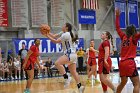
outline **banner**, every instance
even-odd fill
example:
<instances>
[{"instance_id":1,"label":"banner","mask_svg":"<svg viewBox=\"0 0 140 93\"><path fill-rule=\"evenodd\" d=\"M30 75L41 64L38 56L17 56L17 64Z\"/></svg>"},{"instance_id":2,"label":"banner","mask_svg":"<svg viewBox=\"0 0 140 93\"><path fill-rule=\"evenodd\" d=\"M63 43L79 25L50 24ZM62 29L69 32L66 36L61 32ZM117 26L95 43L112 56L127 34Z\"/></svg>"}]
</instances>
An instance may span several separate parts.
<instances>
[{"instance_id":1,"label":"banner","mask_svg":"<svg viewBox=\"0 0 140 93\"><path fill-rule=\"evenodd\" d=\"M38 27L42 24L48 24L48 20L47 13L48 15L47 8L47 4L48 4L47 0L30 0L31 2L31 16L32 22L31 20L32 27Z\"/></svg>"},{"instance_id":2,"label":"banner","mask_svg":"<svg viewBox=\"0 0 140 93\"><path fill-rule=\"evenodd\" d=\"M8 0L0 0L0 26L2 26L7 27L8 25L8 5L7 7Z\"/></svg>"},{"instance_id":3,"label":"banner","mask_svg":"<svg viewBox=\"0 0 140 93\"><path fill-rule=\"evenodd\" d=\"M28 14L29 16L28 12L29 8L28 10L28 0L11 0L11 9L12 23L12 27L27 27L29 24L28 20L29 22L29 18Z\"/></svg>"},{"instance_id":4,"label":"banner","mask_svg":"<svg viewBox=\"0 0 140 93\"><path fill-rule=\"evenodd\" d=\"M85 9L99 9L99 5L98 0L83 0L82 3L82 7Z\"/></svg>"},{"instance_id":5,"label":"banner","mask_svg":"<svg viewBox=\"0 0 140 93\"><path fill-rule=\"evenodd\" d=\"M61 27L65 22L65 13L64 15L65 11L65 5L66 7L65 2L65 0L50 0L51 2L51 26L54 27Z\"/></svg>"},{"instance_id":6,"label":"banner","mask_svg":"<svg viewBox=\"0 0 140 93\"><path fill-rule=\"evenodd\" d=\"M125 0L121 0L120 2L120 0L116 0L115 3L115 10L118 9L120 10L120 27L121 29L125 29L126 27L126 4Z\"/></svg>"},{"instance_id":7,"label":"banner","mask_svg":"<svg viewBox=\"0 0 140 93\"><path fill-rule=\"evenodd\" d=\"M139 28L139 21L138 8L138 2L133 0L134 1L129 0L128 3L128 25L132 25L131 24L135 25L136 28Z\"/></svg>"},{"instance_id":8,"label":"banner","mask_svg":"<svg viewBox=\"0 0 140 93\"><path fill-rule=\"evenodd\" d=\"M56 44L52 43L49 39L45 38L40 38L40 46L39 47L40 53L56 53L63 52L62 49L62 48L61 44L56 43L58 44ZM13 40L15 47L16 52L17 54L22 47L22 43L24 43L26 45L26 49L29 49L30 47L34 42L34 38L30 38L22 39L14 38ZM76 43L78 43L77 48L82 47L84 48L84 39L83 38L79 38L78 42Z\"/></svg>"},{"instance_id":9,"label":"banner","mask_svg":"<svg viewBox=\"0 0 140 93\"><path fill-rule=\"evenodd\" d=\"M96 12L93 10L79 10L78 12L79 16L78 14L79 18L79 23L82 24L96 24Z\"/></svg>"}]
</instances>

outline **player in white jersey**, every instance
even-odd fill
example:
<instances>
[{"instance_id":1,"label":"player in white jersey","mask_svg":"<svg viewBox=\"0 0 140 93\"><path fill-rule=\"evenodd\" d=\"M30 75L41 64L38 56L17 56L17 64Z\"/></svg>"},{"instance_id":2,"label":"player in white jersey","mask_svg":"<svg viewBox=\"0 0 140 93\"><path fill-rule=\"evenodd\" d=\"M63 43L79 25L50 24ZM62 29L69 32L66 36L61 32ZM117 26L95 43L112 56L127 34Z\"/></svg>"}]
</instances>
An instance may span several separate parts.
<instances>
[{"instance_id":1,"label":"player in white jersey","mask_svg":"<svg viewBox=\"0 0 140 93\"><path fill-rule=\"evenodd\" d=\"M79 93L83 93L84 91L84 86L81 85L80 79L78 73L76 71L76 66L77 58L76 49L74 45L74 43L77 39L79 37L75 36L75 38L72 32L72 28L71 24L67 23L63 26L62 30L63 32L61 36L62 37L60 37L56 39L55 34L49 33L44 33L45 36L49 38L52 42L57 43L62 43L62 47L63 49L64 55L60 57L56 60L55 65L60 72L63 76L66 82L65 83L65 87L69 85L71 80L70 76L69 78L65 70L63 65L66 64L67 64L71 74L72 74L77 84L77 85L79 92Z\"/></svg>"}]
</instances>

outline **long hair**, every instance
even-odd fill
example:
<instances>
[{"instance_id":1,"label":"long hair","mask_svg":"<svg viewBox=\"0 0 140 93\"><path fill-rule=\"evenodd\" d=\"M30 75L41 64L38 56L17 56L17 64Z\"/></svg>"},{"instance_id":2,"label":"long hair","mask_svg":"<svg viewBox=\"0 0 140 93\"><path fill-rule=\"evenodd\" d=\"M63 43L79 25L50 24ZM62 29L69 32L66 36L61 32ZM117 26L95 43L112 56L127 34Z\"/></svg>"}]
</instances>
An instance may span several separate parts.
<instances>
[{"instance_id":1,"label":"long hair","mask_svg":"<svg viewBox=\"0 0 140 93\"><path fill-rule=\"evenodd\" d=\"M38 39L39 38L35 38L34 41L34 45Z\"/></svg>"},{"instance_id":2,"label":"long hair","mask_svg":"<svg viewBox=\"0 0 140 93\"><path fill-rule=\"evenodd\" d=\"M74 34L72 32L72 25L70 23L66 23L66 27L68 27L68 33L69 31L72 39L72 42L76 42L77 38L78 40L78 35L76 33L74 37Z\"/></svg>"},{"instance_id":3,"label":"long hair","mask_svg":"<svg viewBox=\"0 0 140 93\"><path fill-rule=\"evenodd\" d=\"M137 33L136 28L134 25L131 25L127 27L126 30L126 34L129 39L132 35L133 39L135 37L133 36Z\"/></svg>"},{"instance_id":4,"label":"long hair","mask_svg":"<svg viewBox=\"0 0 140 93\"><path fill-rule=\"evenodd\" d=\"M109 33L111 32L105 31L108 39L111 39L111 43L113 52L114 52L114 47L115 49L113 42L113 38L111 34Z\"/></svg>"}]
</instances>

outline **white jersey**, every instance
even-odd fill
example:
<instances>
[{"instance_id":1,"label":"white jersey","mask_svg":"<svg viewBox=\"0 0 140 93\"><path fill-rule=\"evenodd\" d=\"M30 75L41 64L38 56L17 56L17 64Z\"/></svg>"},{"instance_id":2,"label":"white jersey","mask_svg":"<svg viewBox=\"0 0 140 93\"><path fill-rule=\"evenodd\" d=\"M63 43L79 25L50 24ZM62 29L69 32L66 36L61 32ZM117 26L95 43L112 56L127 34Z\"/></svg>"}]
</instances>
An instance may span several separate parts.
<instances>
[{"instance_id":1,"label":"white jersey","mask_svg":"<svg viewBox=\"0 0 140 93\"><path fill-rule=\"evenodd\" d=\"M16 61L15 63L14 61L14 66L18 68L19 67L21 66L20 61Z\"/></svg>"},{"instance_id":2,"label":"white jersey","mask_svg":"<svg viewBox=\"0 0 140 93\"><path fill-rule=\"evenodd\" d=\"M64 51L64 54L76 53L76 47L75 47L73 42L72 41L72 40L71 36L69 32L66 32L62 34L60 38L61 38L63 51Z\"/></svg>"},{"instance_id":3,"label":"white jersey","mask_svg":"<svg viewBox=\"0 0 140 93\"><path fill-rule=\"evenodd\" d=\"M43 60L41 60L39 61L40 65L44 66L42 65L44 65Z\"/></svg>"},{"instance_id":4,"label":"white jersey","mask_svg":"<svg viewBox=\"0 0 140 93\"><path fill-rule=\"evenodd\" d=\"M70 62L75 63L77 62L77 57L75 44L72 42L72 40L71 36L69 32L66 32L62 34L60 38L61 38L62 43L62 47L65 55L68 57Z\"/></svg>"}]
</instances>

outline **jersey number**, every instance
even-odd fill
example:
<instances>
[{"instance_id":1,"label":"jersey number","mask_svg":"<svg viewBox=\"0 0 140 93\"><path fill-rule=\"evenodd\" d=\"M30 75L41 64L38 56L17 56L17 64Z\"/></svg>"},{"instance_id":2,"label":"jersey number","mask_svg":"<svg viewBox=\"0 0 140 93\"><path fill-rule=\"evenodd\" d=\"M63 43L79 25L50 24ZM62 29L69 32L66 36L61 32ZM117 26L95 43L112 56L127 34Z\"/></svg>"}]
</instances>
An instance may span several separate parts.
<instances>
[{"instance_id":1,"label":"jersey number","mask_svg":"<svg viewBox=\"0 0 140 93\"><path fill-rule=\"evenodd\" d=\"M130 44L130 40L124 40L122 43L122 45L123 47L131 45Z\"/></svg>"}]
</instances>

